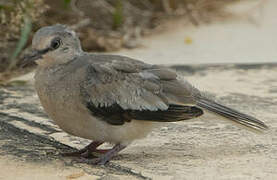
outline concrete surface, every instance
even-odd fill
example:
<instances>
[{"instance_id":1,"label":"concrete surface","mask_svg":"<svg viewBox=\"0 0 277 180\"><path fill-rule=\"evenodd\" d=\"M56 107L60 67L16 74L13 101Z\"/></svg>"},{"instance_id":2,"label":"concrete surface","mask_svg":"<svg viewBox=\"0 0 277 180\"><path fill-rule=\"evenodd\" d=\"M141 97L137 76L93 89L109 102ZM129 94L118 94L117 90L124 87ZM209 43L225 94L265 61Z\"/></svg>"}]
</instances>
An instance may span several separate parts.
<instances>
[{"instance_id":1,"label":"concrete surface","mask_svg":"<svg viewBox=\"0 0 277 180\"><path fill-rule=\"evenodd\" d=\"M229 20L222 22L218 22L210 24L200 23L199 28L189 24L184 20L170 23L165 29L170 29L170 32L167 31L158 33L153 36L144 38L141 43L142 47L131 50L122 50L116 54L123 54L139 59L143 58L146 62L160 64L196 64L203 63L207 64L212 63L255 63L276 62L277 52L277 38L276 34L277 30L277 0L250 0L245 3L241 2L229 9L236 12L236 16L233 20Z\"/></svg>"},{"instance_id":2,"label":"concrete surface","mask_svg":"<svg viewBox=\"0 0 277 180\"><path fill-rule=\"evenodd\" d=\"M206 116L192 121L173 123L167 123L160 129L154 130L147 138L135 142L120 154L105 167L99 167L78 163L72 158L60 157L59 152L69 151L86 145L89 141L70 136L63 132L49 120L41 108L31 82L26 85L0 88L0 179L107 179L212 179L233 179L237 180L254 179L273 180L277 178L277 123L276 119L277 91L277 65L273 64L251 65L175 66L174 68L197 87L213 94L223 103L255 116L269 124L270 130L265 134L255 134L244 129L239 128L211 116Z\"/></svg>"}]
</instances>

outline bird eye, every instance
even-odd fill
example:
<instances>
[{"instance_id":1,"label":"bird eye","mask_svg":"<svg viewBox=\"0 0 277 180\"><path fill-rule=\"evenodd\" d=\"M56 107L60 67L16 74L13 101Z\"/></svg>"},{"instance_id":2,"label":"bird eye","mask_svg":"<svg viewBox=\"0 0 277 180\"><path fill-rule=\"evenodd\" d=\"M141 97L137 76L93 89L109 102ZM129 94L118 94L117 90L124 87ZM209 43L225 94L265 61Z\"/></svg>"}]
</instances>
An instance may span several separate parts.
<instances>
[{"instance_id":1,"label":"bird eye","mask_svg":"<svg viewBox=\"0 0 277 180\"><path fill-rule=\"evenodd\" d=\"M56 38L51 41L51 45L50 45L52 49L56 49L59 48L62 42L60 38Z\"/></svg>"}]
</instances>

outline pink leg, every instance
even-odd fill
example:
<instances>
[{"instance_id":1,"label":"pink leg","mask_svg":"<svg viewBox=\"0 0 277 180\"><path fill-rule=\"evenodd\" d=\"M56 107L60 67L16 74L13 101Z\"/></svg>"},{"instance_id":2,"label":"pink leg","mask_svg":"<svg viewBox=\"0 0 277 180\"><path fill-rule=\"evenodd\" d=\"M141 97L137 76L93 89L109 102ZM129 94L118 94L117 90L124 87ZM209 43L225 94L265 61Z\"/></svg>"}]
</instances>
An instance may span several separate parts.
<instances>
[{"instance_id":1,"label":"pink leg","mask_svg":"<svg viewBox=\"0 0 277 180\"><path fill-rule=\"evenodd\" d=\"M119 152L125 148L127 147L125 146L120 144L116 144L112 149L108 150L96 150L100 152L105 152L104 154L99 157L94 158L90 159L84 158L81 159L81 162L84 162L89 164L98 165L104 165Z\"/></svg>"},{"instance_id":2,"label":"pink leg","mask_svg":"<svg viewBox=\"0 0 277 180\"><path fill-rule=\"evenodd\" d=\"M63 156L71 156L80 157L84 157L88 158L92 153L93 152L95 151L97 147L103 144L104 142L95 141L91 143L82 149L74 152L62 153Z\"/></svg>"}]
</instances>

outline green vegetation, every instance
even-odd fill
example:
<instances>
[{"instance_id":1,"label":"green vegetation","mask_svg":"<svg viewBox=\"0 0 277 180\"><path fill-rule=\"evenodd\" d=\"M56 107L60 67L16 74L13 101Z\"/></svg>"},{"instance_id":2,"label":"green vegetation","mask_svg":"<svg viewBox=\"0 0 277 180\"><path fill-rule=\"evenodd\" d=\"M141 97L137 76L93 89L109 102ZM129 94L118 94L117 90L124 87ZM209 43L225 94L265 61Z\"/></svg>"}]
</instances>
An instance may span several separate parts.
<instances>
[{"instance_id":1,"label":"green vegetation","mask_svg":"<svg viewBox=\"0 0 277 180\"><path fill-rule=\"evenodd\" d=\"M10 62L8 67L7 69L8 71L12 69L16 65L18 60L16 59L27 43L28 39L32 29L32 25L31 20L27 15L25 15L24 22L24 26L22 28L21 35L19 40L16 46L16 48L10 58Z\"/></svg>"},{"instance_id":2,"label":"green vegetation","mask_svg":"<svg viewBox=\"0 0 277 180\"><path fill-rule=\"evenodd\" d=\"M36 22L41 14L46 10L46 6L44 4L42 0L14 0L8 1L4 0L0 0L0 30L1 28L0 35L0 52L1 56L0 57L0 71L8 71L14 69L18 61L18 57L21 53L30 38L29 38L32 28L32 22Z\"/></svg>"},{"instance_id":3,"label":"green vegetation","mask_svg":"<svg viewBox=\"0 0 277 180\"><path fill-rule=\"evenodd\" d=\"M117 0L115 7L115 10L113 14L113 29L118 29L123 23L123 5L122 0Z\"/></svg>"}]
</instances>

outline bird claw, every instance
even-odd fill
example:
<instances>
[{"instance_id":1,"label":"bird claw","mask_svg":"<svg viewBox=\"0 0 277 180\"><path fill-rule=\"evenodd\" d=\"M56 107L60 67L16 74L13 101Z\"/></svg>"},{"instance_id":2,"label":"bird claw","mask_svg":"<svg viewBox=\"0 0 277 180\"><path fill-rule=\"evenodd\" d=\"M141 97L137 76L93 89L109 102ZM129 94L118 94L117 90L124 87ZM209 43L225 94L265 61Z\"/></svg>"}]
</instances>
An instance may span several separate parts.
<instances>
[{"instance_id":1,"label":"bird claw","mask_svg":"<svg viewBox=\"0 0 277 180\"><path fill-rule=\"evenodd\" d=\"M61 153L62 156L71 157L81 157L88 158L94 155L91 153L98 150L95 149L102 144L104 143L102 142L96 141L89 144L89 145L84 148L83 149L72 152L69 152Z\"/></svg>"},{"instance_id":2,"label":"bird claw","mask_svg":"<svg viewBox=\"0 0 277 180\"><path fill-rule=\"evenodd\" d=\"M75 152L67 153L62 153L64 154L62 155L79 157L81 159L75 160L80 163L85 163L95 165L104 165L114 156L120 151L126 147L126 146L120 144L116 144L112 149L95 149L99 146L96 147L99 143L95 145L93 143L89 148L90 145L81 150Z\"/></svg>"}]
</instances>

